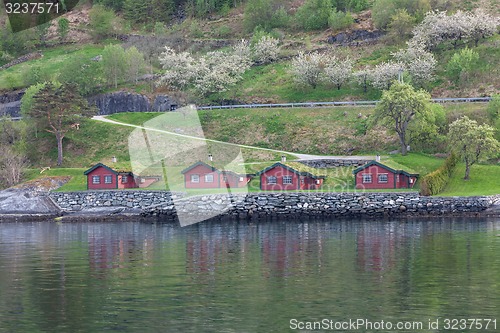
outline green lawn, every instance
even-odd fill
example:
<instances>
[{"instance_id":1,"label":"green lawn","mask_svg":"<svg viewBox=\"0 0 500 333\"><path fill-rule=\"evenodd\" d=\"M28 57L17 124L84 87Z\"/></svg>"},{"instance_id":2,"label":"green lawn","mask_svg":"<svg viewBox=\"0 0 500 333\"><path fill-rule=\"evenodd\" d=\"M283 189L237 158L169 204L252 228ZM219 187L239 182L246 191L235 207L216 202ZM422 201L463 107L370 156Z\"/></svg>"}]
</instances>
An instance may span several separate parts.
<instances>
[{"instance_id":1,"label":"green lawn","mask_svg":"<svg viewBox=\"0 0 500 333\"><path fill-rule=\"evenodd\" d=\"M466 181L463 179L465 172L465 166L462 162L458 166L452 176L449 183L443 192L438 195L443 196L465 196L488 195L500 194L500 165L473 165L471 168L470 179Z\"/></svg>"},{"instance_id":2,"label":"green lawn","mask_svg":"<svg viewBox=\"0 0 500 333\"><path fill-rule=\"evenodd\" d=\"M444 158L437 158L433 156L424 154L416 153L409 153L405 156L399 155L401 154L392 155L388 158L419 173L420 177L424 176L440 167L444 162ZM384 159L380 160L383 164Z\"/></svg>"},{"instance_id":3,"label":"green lawn","mask_svg":"<svg viewBox=\"0 0 500 333\"><path fill-rule=\"evenodd\" d=\"M83 173L87 169L81 168L53 168L42 173L40 173L40 169L30 169L26 171L25 177L26 181L32 180L37 178L57 176L70 176L71 178L68 182L58 189L56 191L63 191L67 192L74 191L81 191L86 190L86 178Z\"/></svg>"},{"instance_id":4,"label":"green lawn","mask_svg":"<svg viewBox=\"0 0 500 333\"><path fill-rule=\"evenodd\" d=\"M19 88L27 86L24 79L30 70L35 67L39 67L41 72L49 74L51 80L56 79L60 69L62 67L73 59L82 55L90 59L102 53L103 47L102 45L87 44L83 45L70 45L42 50L43 57L42 58L29 61L19 64L4 70L0 71L0 90L13 88L11 80L15 82L15 88Z\"/></svg>"}]
</instances>

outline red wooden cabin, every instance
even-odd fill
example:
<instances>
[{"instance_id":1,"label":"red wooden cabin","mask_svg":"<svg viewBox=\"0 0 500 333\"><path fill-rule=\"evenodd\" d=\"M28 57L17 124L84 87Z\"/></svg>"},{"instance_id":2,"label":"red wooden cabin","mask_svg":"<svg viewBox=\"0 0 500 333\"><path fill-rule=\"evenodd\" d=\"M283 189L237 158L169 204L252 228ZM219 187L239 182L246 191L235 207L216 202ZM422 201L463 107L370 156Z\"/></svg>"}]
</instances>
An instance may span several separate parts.
<instances>
[{"instance_id":1,"label":"red wooden cabin","mask_svg":"<svg viewBox=\"0 0 500 333\"><path fill-rule=\"evenodd\" d=\"M87 189L97 190L104 189L120 189L146 187L159 180L160 176L138 176L129 171L116 171L101 163L98 163L83 173L87 176Z\"/></svg>"},{"instance_id":2,"label":"red wooden cabin","mask_svg":"<svg viewBox=\"0 0 500 333\"><path fill-rule=\"evenodd\" d=\"M220 170L201 161L199 161L180 172L184 175L184 180L185 188L196 189L219 188L229 187L232 188L240 188L246 186L254 175L252 174L241 174L226 170Z\"/></svg>"},{"instance_id":3,"label":"red wooden cabin","mask_svg":"<svg viewBox=\"0 0 500 333\"><path fill-rule=\"evenodd\" d=\"M355 178L355 187L359 189L389 189L412 188L415 184L419 175L415 173L411 173L397 168L402 167L394 163L390 163L391 167L376 161L372 161L353 170Z\"/></svg>"},{"instance_id":4,"label":"red wooden cabin","mask_svg":"<svg viewBox=\"0 0 500 333\"><path fill-rule=\"evenodd\" d=\"M257 173L260 177L260 189L263 190L279 191L286 190L304 190L319 189L323 183L325 176L318 176L306 171L300 171L288 165L278 162Z\"/></svg>"}]
</instances>

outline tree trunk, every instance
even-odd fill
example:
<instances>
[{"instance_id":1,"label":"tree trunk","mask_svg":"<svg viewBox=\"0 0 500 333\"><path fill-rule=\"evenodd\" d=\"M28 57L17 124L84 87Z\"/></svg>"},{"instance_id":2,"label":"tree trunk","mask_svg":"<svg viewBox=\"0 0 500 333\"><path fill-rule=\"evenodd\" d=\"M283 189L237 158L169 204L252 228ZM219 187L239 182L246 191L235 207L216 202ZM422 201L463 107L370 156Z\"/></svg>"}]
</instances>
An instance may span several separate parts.
<instances>
[{"instance_id":1,"label":"tree trunk","mask_svg":"<svg viewBox=\"0 0 500 333\"><path fill-rule=\"evenodd\" d=\"M466 163L466 167L465 172L464 180L469 180L470 170L470 164L468 163Z\"/></svg>"},{"instance_id":2,"label":"tree trunk","mask_svg":"<svg viewBox=\"0 0 500 333\"><path fill-rule=\"evenodd\" d=\"M59 133L56 133L57 144L58 150L58 157L57 166L61 166L63 161L63 138L64 136Z\"/></svg>"},{"instance_id":3,"label":"tree trunk","mask_svg":"<svg viewBox=\"0 0 500 333\"><path fill-rule=\"evenodd\" d=\"M399 134L400 141L401 147L401 153L403 156L407 154L407 146L404 134Z\"/></svg>"}]
</instances>

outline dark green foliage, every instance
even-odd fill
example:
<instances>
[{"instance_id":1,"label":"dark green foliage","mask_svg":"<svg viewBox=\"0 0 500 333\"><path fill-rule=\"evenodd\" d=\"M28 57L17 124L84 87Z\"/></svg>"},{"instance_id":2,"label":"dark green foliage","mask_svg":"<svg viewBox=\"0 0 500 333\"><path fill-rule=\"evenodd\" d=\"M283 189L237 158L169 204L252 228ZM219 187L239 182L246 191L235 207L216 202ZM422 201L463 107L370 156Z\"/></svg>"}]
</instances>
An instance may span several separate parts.
<instances>
[{"instance_id":1,"label":"dark green foliage","mask_svg":"<svg viewBox=\"0 0 500 333\"><path fill-rule=\"evenodd\" d=\"M24 82L26 86L29 86L45 82L50 81L52 76L52 73L46 69L39 66L33 66L29 68L29 70L24 78Z\"/></svg>"},{"instance_id":2,"label":"dark green foliage","mask_svg":"<svg viewBox=\"0 0 500 333\"><path fill-rule=\"evenodd\" d=\"M50 82L46 84L34 95L32 107L27 112L27 116L35 121L37 128L43 129L56 137L58 151L57 166L62 165L63 159L63 140L67 133L73 130L77 129L76 125L82 117L89 116L95 114L95 110L89 107L87 101L81 97L76 86L72 85L62 85Z\"/></svg>"},{"instance_id":3,"label":"dark green foliage","mask_svg":"<svg viewBox=\"0 0 500 333\"><path fill-rule=\"evenodd\" d=\"M8 21L6 21L5 25L0 32L0 49L5 52L14 57L16 57L30 52L35 50L35 43L37 39L34 29L30 29L22 31L15 33L12 32Z\"/></svg>"},{"instance_id":4,"label":"dark green foliage","mask_svg":"<svg viewBox=\"0 0 500 333\"><path fill-rule=\"evenodd\" d=\"M61 41L64 41L69 31L69 23L68 19L64 18L62 18L58 20L58 31L59 37Z\"/></svg>"},{"instance_id":5,"label":"dark green foliage","mask_svg":"<svg viewBox=\"0 0 500 333\"><path fill-rule=\"evenodd\" d=\"M124 0L94 0L94 4L98 4L108 7L106 8L110 8L116 11L120 11L123 8Z\"/></svg>"},{"instance_id":6,"label":"dark green foliage","mask_svg":"<svg viewBox=\"0 0 500 333\"><path fill-rule=\"evenodd\" d=\"M344 12L333 9L330 14L328 21L328 26L334 30L340 30L348 28L354 23L354 19L353 18L349 12Z\"/></svg>"},{"instance_id":7,"label":"dark green foliage","mask_svg":"<svg viewBox=\"0 0 500 333\"><path fill-rule=\"evenodd\" d=\"M94 40L98 41L107 37L114 33L113 22L115 19L115 15L113 11L106 8L100 5L95 5L89 13L90 21L90 29Z\"/></svg>"},{"instance_id":8,"label":"dark green foliage","mask_svg":"<svg viewBox=\"0 0 500 333\"><path fill-rule=\"evenodd\" d=\"M333 8L331 0L307 0L297 11L295 16L297 24L303 29L308 30L316 30L323 29L328 27L328 21L331 12Z\"/></svg>"},{"instance_id":9,"label":"dark green foliage","mask_svg":"<svg viewBox=\"0 0 500 333\"><path fill-rule=\"evenodd\" d=\"M500 95L498 94L493 96L491 101L488 104L487 110L489 119L492 126L494 127L495 131L495 137L499 142L500 140Z\"/></svg>"},{"instance_id":10,"label":"dark green foliage","mask_svg":"<svg viewBox=\"0 0 500 333\"><path fill-rule=\"evenodd\" d=\"M99 92L104 82L101 62L93 61L85 55L79 55L73 59L73 61L65 63L65 65L61 68L60 73L58 78L61 83L71 84L76 86L78 88L78 92L83 96L88 96ZM74 74L78 72L78 76Z\"/></svg>"},{"instance_id":11,"label":"dark green foliage","mask_svg":"<svg viewBox=\"0 0 500 333\"><path fill-rule=\"evenodd\" d=\"M245 8L243 25L246 31L251 32L257 27L260 27L268 32L274 28L285 27L288 23L288 15L284 8L275 0L256 0L254 1L249 1Z\"/></svg>"},{"instance_id":12,"label":"dark green foliage","mask_svg":"<svg viewBox=\"0 0 500 333\"><path fill-rule=\"evenodd\" d=\"M445 161L443 165L435 171L428 174L421 179L420 190L420 194L428 196L431 195L435 195L443 191L451 177L458 161L459 160L458 156L453 153L452 152L448 158Z\"/></svg>"},{"instance_id":13,"label":"dark green foliage","mask_svg":"<svg viewBox=\"0 0 500 333\"><path fill-rule=\"evenodd\" d=\"M368 0L332 0L332 6L338 10L344 12L358 12L368 8L369 4Z\"/></svg>"},{"instance_id":14,"label":"dark green foliage","mask_svg":"<svg viewBox=\"0 0 500 333\"><path fill-rule=\"evenodd\" d=\"M380 29L386 29L391 22L393 16L396 15L399 10L406 10L417 22L421 21L426 13L431 10L431 6L427 0L375 0L372 9L372 18L376 27Z\"/></svg>"}]
</instances>

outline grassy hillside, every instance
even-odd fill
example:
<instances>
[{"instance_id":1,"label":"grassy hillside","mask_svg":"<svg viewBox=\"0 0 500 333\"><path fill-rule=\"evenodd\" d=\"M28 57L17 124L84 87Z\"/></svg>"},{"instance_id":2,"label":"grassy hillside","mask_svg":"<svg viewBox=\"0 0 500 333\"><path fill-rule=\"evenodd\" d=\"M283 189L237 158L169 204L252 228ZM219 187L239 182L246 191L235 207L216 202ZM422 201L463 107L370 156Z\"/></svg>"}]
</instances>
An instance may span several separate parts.
<instances>
[{"instance_id":1,"label":"grassy hillside","mask_svg":"<svg viewBox=\"0 0 500 333\"><path fill-rule=\"evenodd\" d=\"M206 111L199 113L206 138L231 141L235 143L302 152L321 153L324 146L329 140L341 142L337 136L346 137L347 133L354 133L361 123L357 116L360 111L364 114L371 112L371 108L311 108L313 109L261 110L257 109L247 110ZM95 163L100 162L111 165L117 169L130 169L128 149L128 137L133 128L99 122L94 120L87 120L81 124L80 129L69 135L65 142L65 167L75 167L76 169L52 169L40 175L38 169L31 170L27 175L28 179L47 175L51 176L70 175L73 179L60 190L82 190L86 189L83 171ZM448 187L442 195L473 195L498 193L500 174L500 165L474 165L471 172L471 180L467 182L463 181L463 165L457 169ZM381 149L381 143L375 138L369 138L376 144L364 147L366 154L372 155L379 153L383 155L383 161L392 160L417 172L422 176L438 168L445 160L431 155L411 153L407 156L395 155L387 155L388 150ZM33 150L35 166L52 166L56 158L55 138L41 132ZM242 149L247 173L256 172L280 159L281 154L255 149ZM352 168L338 168L324 171L328 177L322 189L328 191L353 191ZM110 118L120 121L139 125L160 115L156 113L125 113L112 115ZM448 108L448 117L455 117L464 112L477 118L484 116L484 110L475 106L465 107L452 106ZM353 135L349 143L359 145L371 142L362 135L357 136ZM250 191L259 191L259 181L255 178L250 184ZM178 114L180 121L166 125L167 129L178 126L183 116ZM178 183L183 182L180 173L181 168L177 169L178 178L169 180ZM165 189L163 182L152 186L156 189ZM114 164L110 161L113 155L118 158L118 163Z\"/></svg>"}]
</instances>

